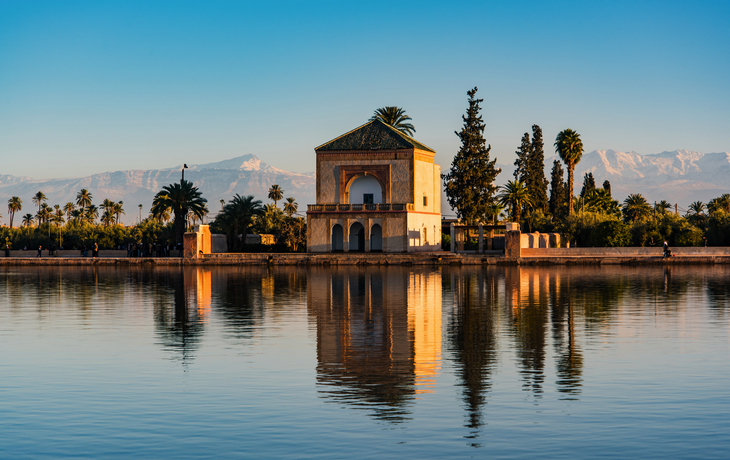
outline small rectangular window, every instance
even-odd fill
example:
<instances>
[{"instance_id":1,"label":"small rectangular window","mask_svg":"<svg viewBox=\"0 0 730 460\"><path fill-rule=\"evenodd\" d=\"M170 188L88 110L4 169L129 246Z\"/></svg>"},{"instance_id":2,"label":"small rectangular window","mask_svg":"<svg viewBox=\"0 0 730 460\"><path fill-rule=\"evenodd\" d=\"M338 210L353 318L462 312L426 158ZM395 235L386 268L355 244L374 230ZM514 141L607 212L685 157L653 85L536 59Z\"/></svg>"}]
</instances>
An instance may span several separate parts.
<instances>
[{"instance_id":1,"label":"small rectangular window","mask_svg":"<svg viewBox=\"0 0 730 460\"><path fill-rule=\"evenodd\" d=\"M423 199L423 206L427 206L428 205L428 201L426 196L424 196Z\"/></svg>"},{"instance_id":2,"label":"small rectangular window","mask_svg":"<svg viewBox=\"0 0 730 460\"><path fill-rule=\"evenodd\" d=\"M363 204L373 204L374 202L374 195L372 194L364 194L363 197Z\"/></svg>"}]
</instances>

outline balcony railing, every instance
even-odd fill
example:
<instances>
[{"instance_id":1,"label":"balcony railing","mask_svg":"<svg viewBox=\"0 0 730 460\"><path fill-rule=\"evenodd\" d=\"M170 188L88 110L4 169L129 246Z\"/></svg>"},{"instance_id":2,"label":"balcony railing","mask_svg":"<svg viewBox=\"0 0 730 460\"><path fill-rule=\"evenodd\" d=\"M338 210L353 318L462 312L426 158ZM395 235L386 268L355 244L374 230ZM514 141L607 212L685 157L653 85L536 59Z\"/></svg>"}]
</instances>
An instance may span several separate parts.
<instances>
[{"instance_id":1,"label":"balcony railing","mask_svg":"<svg viewBox=\"0 0 730 460\"><path fill-rule=\"evenodd\" d=\"M391 211L414 211L414 203L389 203L387 204L308 204L308 212L368 212Z\"/></svg>"}]
</instances>

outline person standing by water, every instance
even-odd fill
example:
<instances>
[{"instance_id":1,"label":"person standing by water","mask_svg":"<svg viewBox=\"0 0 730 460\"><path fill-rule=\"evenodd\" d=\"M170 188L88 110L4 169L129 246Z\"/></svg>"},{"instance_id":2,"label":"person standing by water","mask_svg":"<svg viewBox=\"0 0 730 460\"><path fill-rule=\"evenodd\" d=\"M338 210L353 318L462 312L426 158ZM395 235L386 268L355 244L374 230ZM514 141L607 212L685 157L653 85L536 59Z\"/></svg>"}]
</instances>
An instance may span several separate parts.
<instances>
[{"instance_id":1,"label":"person standing by water","mask_svg":"<svg viewBox=\"0 0 730 460\"><path fill-rule=\"evenodd\" d=\"M37 254L36 258L37 257L39 258L42 257L42 246L39 246Z\"/></svg>"},{"instance_id":2,"label":"person standing by water","mask_svg":"<svg viewBox=\"0 0 730 460\"><path fill-rule=\"evenodd\" d=\"M9 244L6 243L5 250L5 257L10 257L10 249Z\"/></svg>"},{"instance_id":3,"label":"person standing by water","mask_svg":"<svg viewBox=\"0 0 730 460\"><path fill-rule=\"evenodd\" d=\"M96 240L93 245L92 253L92 257L97 258L98 258L99 254L98 242L97 244Z\"/></svg>"}]
</instances>

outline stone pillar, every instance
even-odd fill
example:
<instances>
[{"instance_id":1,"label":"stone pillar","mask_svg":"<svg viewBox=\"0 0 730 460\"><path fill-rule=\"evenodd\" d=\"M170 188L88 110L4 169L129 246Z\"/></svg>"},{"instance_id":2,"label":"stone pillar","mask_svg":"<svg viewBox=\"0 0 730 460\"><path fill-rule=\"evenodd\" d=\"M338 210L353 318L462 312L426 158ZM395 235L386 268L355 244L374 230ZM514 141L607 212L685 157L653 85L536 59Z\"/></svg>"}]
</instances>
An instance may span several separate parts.
<instances>
[{"instance_id":1,"label":"stone pillar","mask_svg":"<svg viewBox=\"0 0 730 460\"><path fill-rule=\"evenodd\" d=\"M348 254L349 250L349 241L350 227L351 223L349 219L343 219L343 252Z\"/></svg>"},{"instance_id":2,"label":"stone pillar","mask_svg":"<svg viewBox=\"0 0 730 460\"><path fill-rule=\"evenodd\" d=\"M368 219L363 219L365 220L364 229L364 252L369 253L370 251L370 239L371 223L371 219L367 218Z\"/></svg>"},{"instance_id":3,"label":"stone pillar","mask_svg":"<svg viewBox=\"0 0 730 460\"><path fill-rule=\"evenodd\" d=\"M205 254L210 254L212 250L211 234L208 225L196 225L193 232L188 232L184 234L183 247L183 257L188 258L198 258Z\"/></svg>"},{"instance_id":4,"label":"stone pillar","mask_svg":"<svg viewBox=\"0 0 730 460\"><path fill-rule=\"evenodd\" d=\"M454 253L455 251L456 253L456 243L455 238L456 236L455 227L454 223L450 223L450 237L451 243L450 252Z\"/></svg>"},{"instance_id":5,"label":"stone pillar","mask_svg":"<svg viewBox=\"0 0 730 460\"><path fill-rule=\"evenodd\" d=\"M505 257L509 259L519 259L521 256L521 232L518 230L508 230L505 234Z\"/></svg>"},{"instance_id":6,"label":"stone pillar","mask_svg":"<svg viewBox=\"0 0 730 460\"><path fill-rule=\"evenodd\" d=\"M484 244L483 231L483 224L479 222L478 227L478 253L483 253L484 251Z\"/></svg>"}]
</instances>

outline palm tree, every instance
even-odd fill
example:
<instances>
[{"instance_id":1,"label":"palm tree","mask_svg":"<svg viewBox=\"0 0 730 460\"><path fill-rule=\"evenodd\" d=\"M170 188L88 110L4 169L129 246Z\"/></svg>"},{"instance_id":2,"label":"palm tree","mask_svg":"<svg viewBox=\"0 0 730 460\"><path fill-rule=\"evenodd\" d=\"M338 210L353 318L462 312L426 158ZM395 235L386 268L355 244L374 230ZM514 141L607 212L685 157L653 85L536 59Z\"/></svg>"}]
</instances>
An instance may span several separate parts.
<instances>
[{"instance_id":1,"label":"palm tree","mask_svg":"<svg viewBox=\"0 0 730 460\"><path fill-rule=\"evenodd\" d=\"M593 189L584 197L585 207L587 211L605 214L613 214L620 217L621 213L618 200L613 200L609 191L605 189Z\"/></svg>"},{"instance_id":2,"label":"palm tree","mask_svg":"<svg viewBox=\"0 0 730 460\"><path fill-rule=\"evenodd\" d=\"M708 203L707 207L709 211L713 214L719 211L730 212L730 194L724 194L719 197L713 199Z\"/></svg>"},{"instance_id":3,"label":"palm tree","mask_svg":"<svg viewBox=\"0 0 730 460\"><path fill-rule=\"evenodd\" d=\"M60 205L56 204L54 207L55 212L54 213L51 220L60 227L60 225L64 223L64 213L62 209L61 210Z\"/></svg>"},{"instance_id":4,"label":"palm tree","mask_svg":"<svg viewBox=\"0 0 730 460\"><path fill-rule=\"evenodd\" d=\"M275 185L272 185L268 192L268 198L275 202L274 204L275 208L277 206L277 202L283 198L283 192L284 192L277 184L273 184Z\"/></svg>"},{"instance_id":5,"label":"palm tree","mask_svg":"<svg viewBox=\"0 0 730 460\"><path fill-rule=\"evenodd\" d=\"M204 216L207 211L206 202L198 188L188 181L183 180L179 183L174 183L163 187L163 189L155 195L150 213L155 217L163 215L165 211L173 213L176 239L176 243L182 243L185 230L185 222L189 211L200 217Z\"/></svg>"},{"instance_id":6,"label":"palm tree","mask_svg":"<svg viewBox=\"0 0 730 460\"><path fill-rule=\"evenodd\" d=\"M81 207L82 215L85 215L85 208L91 205L92 201L92 194L86 189L82 189L77 193L76 200L76 204Z\"/></svg>"},{"instance_id":7,"label":"palm tree","mask_svg":"<svg viewBox=\"0 0 730 460\"><path fill-rule=\"evenodd\" d=\"M700 201L695 201L689 205L688 212L687 210L687 215L704 215L704 211L706 207L704 203Z\"/></svg>"},{"instance_id":8,"label":"palm tree","mask_svg":"<svg viewBox=\"0 0 730 460\"><path fill-rule=\"evenodd\" d=\"M73 218L72 219L77 222L81 220L83 216L82 211L79 209L75 209L70 212L69 219Z\"/></svg>"},{"instance_id":9,"label":"palm tree","mask_svg":"<svg viewBox=\"0 0 730 460\"><path fill-rule=\"evenodd\" d=\"M583 153L583 145L581 140L579 134L571 129L565 129L559 133L554 144L556 152L566 165L568 172L568 216L571 216L573 212L573 196L574 168L581 158Z\"/></svg>"},{"instance_id":10,"label":"palm tree","mask_svg":"<svg viewBox=\"0 0 730 460\"><path fill-rule=\"evenodd\" d=\"M645 198L640 194L631 194L624 200L624 204L622 208L622 211L624 215L624 219L627 223L639 220L639 219L647 217L651 214L651 207Z\"/></svg>"},{"instance_id":11,"label":"palm tree","mask_svg":"<svg viewBox=\"0 0 730 460\"><path fill-rule=\"evenodd\" d=\"M41 209L41 206L47 199L43 192L39 191L33 196L32 201L32 202L38 206L38 212L40 213Z\"/></svg>"},{"instance_id":12,"label":"palm tree","mask_svg":"<svg viewBox=\"0 0 730 460\"><path fill-rule=\"evenodd\" d=\"M13 219L16 212L22 210L22 200L16 196L12 196L8 201L8 211L10 214L10 228L14 227L13 226Z\"/></svg>"},{"instance_id":13,"label":"palm tree","mask_svg":"<svg viewBox=\"0 0 730 460\"><path fill-rule=\"evenodd\" d=\"M413 120L405 112L403 108L392 106L387 106L385 107L376 109L373 116L370 119L370 121L379 120L393 127L402 133L408 136L412 136L416 131L413 125L407 121Z\"/></svg>"},{"instance_id":14,"label":"palm tree","mask_svg":"<svg viewBox=\"0 0 730 460\"><path fill-rule=\"evenodd\" d=\"M669 211L672 207L671 203L665 200L662 200L658 203L656 203L655 208L658 212L662 214L666 214L668 209Z\"/></svg>"},{"instance_id":15,"label":"palm tree","mask_svg":"<svg viewBox=\"0 0 730 460\"><path fill-rule=\"evenodd\" d=\"M295 198L291 197L290 197L286 199L286 203L284 205L284 212L291 218L293 214L297 212L298 208L298 203L295 202Z\"/></svg>"},{"instance_id":16,"label":"palm tree","mask_svg":"<svg viewBox=\"0 0 730 460\"><path fill-rule=\"evenodd\" d=\"M107 208L102 215L101 220L102 224L107 227L112 225L115 221L115 217L112 208Z\"/></svg>"},{"instance_id":17,"label":"palm tree","mask_svg":"<svg viewBox=\"0 0 730 460\"><path fill-rule=\"evenodd\" d=\"M99 216L99 210L96 205L90 204L83 213L84 215L85 220L90 223L95 223L96 220Z\"/></svg>"},{"instance_id":18,"label":"palm tree","mask_svg":"<svg viewBox=\"0 0 730 460\"><path fill-rule=\"evenodd\" d=\"M115 216L116 220L116 224L119 224L119 220L121 215L124 214L126 215L123 208L123 201L120 200L119 202L115 203L114 207L113 208L113 212Z\"/></svg>"},{"instance_id":19,"label":"palm tree","mask_svg":"<svg viewBox=\"0 0 730 460\"><path fill-rule=\"evenodd\" d=\"M71 212L75 210L75 206L73 202L68 202L64 205L63 209L66 215L66 218L69 219L71 218Z\"/></svg>"},{"instance_id":20,"label":"palm tree","mask_svg":"<svg viewBox=\"0 0 730 460\"><path fill-rule=\"evenodd\" d=\"M23 216L22 224L26 227L30 227L34 224L33 223L34 218L32 214L28 213L27 214Z\"/></svg>"},{"instance_id":21,"label":"palm tree","mask_svg":"<svg viewBox=\"0 0 730 460\"><path fill-rule=\"evenodd\" d=\"M100 208L104 210L105 211L113 211L113 209L116 203L112 201L107 198L105 198L100 206Z\"/></svg>"},{"instance_id":22,"label":"palm tree","mask_svg":"<svg viewBox=\"0 0 730 460\"><path fill-rule=\"evenodd\" d=\"M508 182L505 186L501 187L501 192L497 197L502 204L509 207L510 212L509 213L514 222L519 222L522 207L526 209L532 206L529 192L522 181L513 180Z\"/></svg>"},{"instance_id":23,"label":"palm tree","mask_svg":"<svg viewBox=\"0 0 730 460\"><path fill-rule=\"evenodd\" d=\"M237 235L243 234L245 242L245 236L254 217L262 215L263 211L260 200L254 200L253 196L242 197L237 193L230 202L225 205L214 221L213 225L219 228L226 233L229 250L236 250L241 245Z\"/></svg>"},{"instance_id":24,"label":"palm tree","mask_svg":"<svg viewBox=\"0 0 730 460\"><path fill-rule=\"evenodd\" d=\"M48 222L50 219L52 214L51 213L51 209L47 204L43 203L40 208L36 216L39 226L44 223Z\"/></svg>"}]
</instances>

